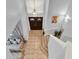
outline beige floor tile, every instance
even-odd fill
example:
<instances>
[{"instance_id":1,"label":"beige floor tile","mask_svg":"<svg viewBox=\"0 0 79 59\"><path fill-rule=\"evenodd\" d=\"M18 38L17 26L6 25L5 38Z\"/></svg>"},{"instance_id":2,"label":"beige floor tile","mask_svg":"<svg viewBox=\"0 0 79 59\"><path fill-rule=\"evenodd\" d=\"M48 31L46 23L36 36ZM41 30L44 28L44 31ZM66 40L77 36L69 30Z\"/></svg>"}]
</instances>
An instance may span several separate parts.
<instances>
[{"instance_id":1,"label":"beige floor tile","mask_svg":"<svg viewBox=\"0 0 79 59\"><path fill-rule=\"evenodd\" d=\"M29 37L29 38L26 44L25 45L25 50L24 55L25 53L24 59L49 59L47 57L49 56L47 56L40 50L41 42L42 35L43 35L41 30L32 30L31 32L30 30Z\"/></svg>"}]
</instances>

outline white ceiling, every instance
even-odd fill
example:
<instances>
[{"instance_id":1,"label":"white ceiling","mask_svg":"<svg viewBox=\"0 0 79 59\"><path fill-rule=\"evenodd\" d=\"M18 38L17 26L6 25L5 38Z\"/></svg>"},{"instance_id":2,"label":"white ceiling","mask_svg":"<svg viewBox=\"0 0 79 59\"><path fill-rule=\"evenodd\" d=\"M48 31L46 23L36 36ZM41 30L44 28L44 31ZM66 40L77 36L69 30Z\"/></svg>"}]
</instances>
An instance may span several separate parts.
<instances>
[{"instance_id":1,"label":"white ceiling","mask_svg":"<svg viewBox=\"0 0 79 59\"><path fill-rule=\"evenodd\" d=\"M37 14L44 14L47 13L48 14L48 16L51 16L51 15L65 15L67 11L68 12L69 5L71 4L70 2L71 2L71 0L25 0L26 8L28 14L32 14L34 9L34 1L35 1L35 9L36 9ZM48 8L47 9L48 9L48 11L46 11L46 8L48 4ZM46 1L50 1L46 3ZM70 13L71 11L69 11ZM46 5L46 7L45 6ZM46 12L45 11L46 11ZM47 13L48 12L48 13Z\"/></svg>"},{"instance_id":2,"label":"white ceiling","mask_svg":"<svg viewBox=\"0 0 79 59\"><path fill-rule=\"evenodd\" d=\"M39 14L43 14L44 12L44 0L31 0L26 0L26 5L27 13L32 14L34 9L34 1L35 1L35 8L37 13Z\"/></svg>"}]
</instances>

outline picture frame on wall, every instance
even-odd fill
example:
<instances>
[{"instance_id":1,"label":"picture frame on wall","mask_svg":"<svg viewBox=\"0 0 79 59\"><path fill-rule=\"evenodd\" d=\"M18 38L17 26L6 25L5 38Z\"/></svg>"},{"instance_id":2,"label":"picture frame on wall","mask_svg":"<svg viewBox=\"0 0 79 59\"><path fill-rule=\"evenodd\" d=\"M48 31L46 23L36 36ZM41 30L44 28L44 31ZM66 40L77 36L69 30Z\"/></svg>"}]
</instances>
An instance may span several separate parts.
<instances>
[{"instance_id":1,"label":"picture frame on wall","mask_svg":"<svg viewBox=\"0 0 79 59\"><path fill-rule=\"evenodd\" d=\"M52 23L57 23L58 21L59 16L52 16Z\"/></svg>"}]
</instances>

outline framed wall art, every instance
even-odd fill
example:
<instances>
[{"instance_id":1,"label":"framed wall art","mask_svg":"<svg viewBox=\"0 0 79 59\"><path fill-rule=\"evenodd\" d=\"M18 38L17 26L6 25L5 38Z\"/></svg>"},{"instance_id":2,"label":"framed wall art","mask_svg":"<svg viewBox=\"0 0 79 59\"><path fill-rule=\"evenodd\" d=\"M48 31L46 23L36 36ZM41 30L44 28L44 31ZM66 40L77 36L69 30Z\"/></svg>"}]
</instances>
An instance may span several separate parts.
<instances>
[{"instance_id":1,"label":"framed wall art","mask_svg":"<svg viewBox=\"0 0 79 59\"><path fill-rule=\"evenodd\" d=\"M59 16L52 16L52 23L57 23L59 18Z\"/></svg>"}]
</instances>

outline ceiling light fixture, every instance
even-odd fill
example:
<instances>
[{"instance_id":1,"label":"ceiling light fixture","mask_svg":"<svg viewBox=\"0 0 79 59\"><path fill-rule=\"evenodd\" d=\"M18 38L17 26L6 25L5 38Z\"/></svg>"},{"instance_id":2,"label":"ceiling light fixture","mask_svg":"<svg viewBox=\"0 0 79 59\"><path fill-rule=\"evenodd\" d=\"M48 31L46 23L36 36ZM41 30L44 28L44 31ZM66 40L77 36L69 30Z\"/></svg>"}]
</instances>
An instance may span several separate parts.
<instances>
[{"instance_id":1,"label":"ceiling light fixture","mask_svg":"<svg viewBox=\"0 0 79 59\"><path fill-rule=\"evenodd\" d=\"M34 15L38 14L36 12L36 9L34 9L32 14Z\"/></svg>"},{"instance_id":2,"label":"ceiling light fixture","mask_svg":"<svg viewBox=\"0 0 79 59\"><path fill-rule=\"evenodd\" d=\"M33 13L31 14L36 15L37 13L36 14L35 4L35 0L34 1L34 6Z\"/></svg>"}]
</instances>

